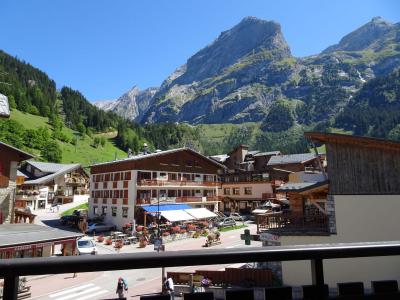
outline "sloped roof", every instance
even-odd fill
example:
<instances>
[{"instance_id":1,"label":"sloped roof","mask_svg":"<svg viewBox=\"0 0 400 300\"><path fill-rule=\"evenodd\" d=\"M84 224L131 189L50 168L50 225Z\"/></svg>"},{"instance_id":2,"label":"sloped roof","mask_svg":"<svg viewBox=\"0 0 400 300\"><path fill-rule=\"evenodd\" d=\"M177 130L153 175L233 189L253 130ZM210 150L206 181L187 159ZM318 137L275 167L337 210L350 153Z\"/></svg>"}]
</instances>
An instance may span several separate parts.
<instances>
[{"instance_id":1,"label":"sloped roof","mask_svg":"<svg viewBox=\"0 0 400 300\"><path fill-rule=\"evenodd\" d=\"M210 156L210 158L220 163L221 163L225 162L228 157L229 159L229 155L225 154L220 154L222 155L216 155Z\"/></svg>"},{"instance_id":2,"label":"sloped roof","mask_svg":"<svg viewBox=\"0 0 400 300\"><path fill-rule=\"evenodd\" d=\"M299 192L314 188L320 186L328 184L327 181L322 181L324 182L295 182L297 183L288 182L281 186L276 189L277 191L284 192L296 191Z\"/></svg>"},{"instance_id":3,"label":"sloped roof","mask_svg":"<svg viewBox=\"0 0 400 300\"><path fill-rule=\"evenodd\" d=\"M1 94L0 95L0 117L4 117L8 118L10 115L10 111L9 106L8 99L5 95Z\"/></svg>"},{"instance_id":4,"label":"sloped roof","mask_svg":"<svg viewBox=\"0 0 400 300\"><path fill-rule=\"evenodd\" d=\"M279 155L282 153L279 151L271 151L269 152L260 152L254 155L254 156L258 157L259 156L268 156L275 155Z\"/></svg>"},{"instance_id":5,"label":"sloped roof","mask_svg":"<svg viewBox=\"0 0 400 300\"><path fill-rule=\"evenodd\" d=\"M50 173L50 174L40 177L35 177L37 178L30 177L30 179L25 180L25 184L27 185L32 184L43 184L48 182L59 176L74 170L81 168L81 164L61 164L51 163L32 161L28 161L27 163L45 173Z\"/></svg>"},{"instance_id":6,"label":"sloped roof","mask_svg":"<svg viewBox=\"0 0 400 300\"><path fill-rule=\"evenodd\" d=\"M21 161L32 158L35 156L31 154L14 147L5 143L0 141L0 146L3 146L16 152L20 155L21 159Z\"/></svg>"},{"instance_id":7,"label":"sloped roof","mask_svg":"<svg viewBox=\"0 0 400 300\"><path fill-rule=\"evenodd\" d=\"M332 133L310 132L303 133L307 139L324 144L328 143L348 144L357 145L365 147L377 148L381 148L400 149L400 142L398 141L388 140L377 138L359 136L342 134Z\"/></svg>"},{"instance_id":8,"label":"sloped roof","mask_svg":"<svg viewBox=\"0 0 400 300\"><path fill-rule=\"evenodd\" d=\"M83 236L83 234L58 229L50 227L33 224L23 223L17 224L2 224L0 227L0 247L6 247L29 244L46 242L63 240L67 239L76 238Z\"/></svg>"},{"instance_id":9,"label":"sloped roof","mask_svg":"<svg viewBox=\"0 0 400 300\"><path fill-rule=\"evenodd\" d=\"M111 164L128 161L136 161L144 159L146 159L158 156L175 153L182 151L188 151L216 165L221 168L226 168L225 166L214 160L195 151L189 148L185 147L181 148L172 149L148 154L137 155L117 160L91 165L91 167Z\"/></svg>"},{"instance_id":10,"label":"sloped roof","mask_svg":"<svg viewBox=\"0 0 400 300\"><path fill-rule=\"evenodd\" d=\"M35 168L45 173L55 173L64 170L64 169L76 166L78 167L81 165L79 164L62 164L45 162L33 161L28 161L27 163L31 165Z\"/></svg>"},{"instance_id":11,"label":"sloped roof","mask_svg":"<svg viewBox=\"0 0 400 300\"><path fill-rule=\"evenodd\" d=\"M317 158L316 154L310 153L304 153L300 154L280 155L272 156L270 159L267 164L268 166L275 165L288 164L299 163L303 163L311 160Z\"/></svg>"}]
</instances>

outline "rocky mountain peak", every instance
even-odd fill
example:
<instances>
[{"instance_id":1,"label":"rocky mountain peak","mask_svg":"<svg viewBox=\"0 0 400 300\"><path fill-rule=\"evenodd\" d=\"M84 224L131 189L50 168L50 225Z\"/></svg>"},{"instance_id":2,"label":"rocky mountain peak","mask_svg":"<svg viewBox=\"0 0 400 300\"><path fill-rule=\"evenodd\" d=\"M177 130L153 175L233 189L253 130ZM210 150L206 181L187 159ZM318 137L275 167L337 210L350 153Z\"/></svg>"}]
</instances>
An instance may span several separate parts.
<instances>
[{"instance_id":1,"label":"rocky mountain peak","mask_svg":"<svg viewBox=\"0 0 400 300\"><path fill-rule=\"evenodd\" d=\"M378 16L371 19L372 20L354 31L345 36L340 40L338 44L329 47L321 53L330 53L336 51L361 51L366 49L383 37L390 31L393 29L394 25L391 23Z\"/></svg>"},{"instance_id":2,"label":"rocky mountain peak","mask_svg":"<svg viewBox=\"0 0 400 300\"><path fill-rule=\"evenodd\" d=\"M221 33L219 37L213 42L192 56L187 62L184 73L174 80L177 84L187 84L196 81L200 81L206 78L215 76L223 69L235 63L241 58L252 53L256 53L260 51L269 51L273 50L279 52L284 56L290 56L290 49L281 32L281 27L277 22L263 20L252 17L245 17L242 21L232 28Z\"/></svg>"}]
</instances>

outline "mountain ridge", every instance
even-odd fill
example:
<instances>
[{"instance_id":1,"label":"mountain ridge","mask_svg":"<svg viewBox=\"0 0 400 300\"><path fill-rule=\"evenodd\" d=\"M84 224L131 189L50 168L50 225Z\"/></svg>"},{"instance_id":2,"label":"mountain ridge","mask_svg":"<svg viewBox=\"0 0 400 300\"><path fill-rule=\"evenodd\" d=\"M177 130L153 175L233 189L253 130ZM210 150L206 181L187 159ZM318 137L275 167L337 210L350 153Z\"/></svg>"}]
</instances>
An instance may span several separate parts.
<instances>
[{"instance_id":1,"label":"mountain ridge","mask_svg":"<svg viewBox=\"0 0 400 300\"><path fill-rule=\"evenodd\" d=\"M376 17L366 24L344 36L337 44L328 47L319 54L306 57L294 57L282 33L280 23L263 20L252 17L247 17L230 29L224 31L212 42L190 57L185 64L179 67L166 78L150 100L146 102L149 106L134 115L134 120L143 123L184 122L194 124L260 122L267 117L272 104L277 100L286 99L297 102L298 106L297 122L302 124L307 123L307 118L311 117L310 122L316 122L334 117L364 83L377 76L387 75L400 65L400 23L390 23L380 17ZM331 95L334 100L328 100Z\"/></svg>"}]
</instances>

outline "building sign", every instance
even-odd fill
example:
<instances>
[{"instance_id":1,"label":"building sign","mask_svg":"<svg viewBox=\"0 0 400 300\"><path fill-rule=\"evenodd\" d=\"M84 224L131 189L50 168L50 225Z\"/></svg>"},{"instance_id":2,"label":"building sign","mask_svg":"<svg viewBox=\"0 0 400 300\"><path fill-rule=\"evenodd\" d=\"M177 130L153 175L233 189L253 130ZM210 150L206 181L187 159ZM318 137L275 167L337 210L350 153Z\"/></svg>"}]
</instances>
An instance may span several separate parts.
<instances>
[{"instance_id":1,"label":"building sign","mask_svg":"<svg viewBox=\"0 0 400 300\"><path fill-rule=\"evenodd\" d=\"M262 232L261 234L260 232L260 240L262 241L275 242L279 242L280 236L272 234L266 232Z\"/></svg>"}]
</instances>

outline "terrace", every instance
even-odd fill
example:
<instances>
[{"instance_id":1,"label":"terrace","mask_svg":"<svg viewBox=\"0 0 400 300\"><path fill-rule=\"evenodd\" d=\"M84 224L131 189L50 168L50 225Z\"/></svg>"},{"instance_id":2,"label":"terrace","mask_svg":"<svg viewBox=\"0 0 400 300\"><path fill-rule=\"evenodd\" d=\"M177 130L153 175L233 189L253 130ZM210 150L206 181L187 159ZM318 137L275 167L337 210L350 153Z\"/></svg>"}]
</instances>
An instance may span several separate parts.
<instances>
[{"instance_id":1,"label":"terrace","mask_svg":"<svg viewBox=\"0 0 400 300\"><path fill-rule=\"evenodd\" d=\"M17 300L19 276L69 273L152 268L218 264L275 261L297 261L306 260L311 261L312 286L303 286L303 299L398 299L399 293L397 286L397 281L393 282L391 291L374 288L380 284L373 283L374 293L365 296L363 286L357 295L351 294L346 298L345 293L341 295L328 295L328 290L324 280L324 260L363 257L392 256L400 256L400 241L386 242L360 243L290 246L280 246L245 249L223 249L154 253L149 253L72 257L14 259L0 260L0 277L4 278L4 289L3 298L9 300ZM285 287L272 289L267 287L265 291L266 299L292 299L292 287ZM254 299L253 288L242 290L226 289L226 299ZM191 299L194 294L196 299L214 299L214 296L207 293L185 294L183 299ZM160 296L154 297L150 299L166 299ZM285 298L276 294L283 293ZM388 292L385 294L377 294L380 292ZM143 295L140 299L147 299Z\"/></svg>"},{"instance_id":2,"label":"terrace","mask_svg":"<svg viewBox=\"0 0 400 300\"><path fill-rule=\"evenodd\" d=\"M282 235L329 235L328 217L323 214L309 215L305 215L297 213L289 212L284 212L275 212L267 213L263 215L256 215L257 228L257 232L261 232L266 231L277 234Z\"/></svg>"}]
</instances>

